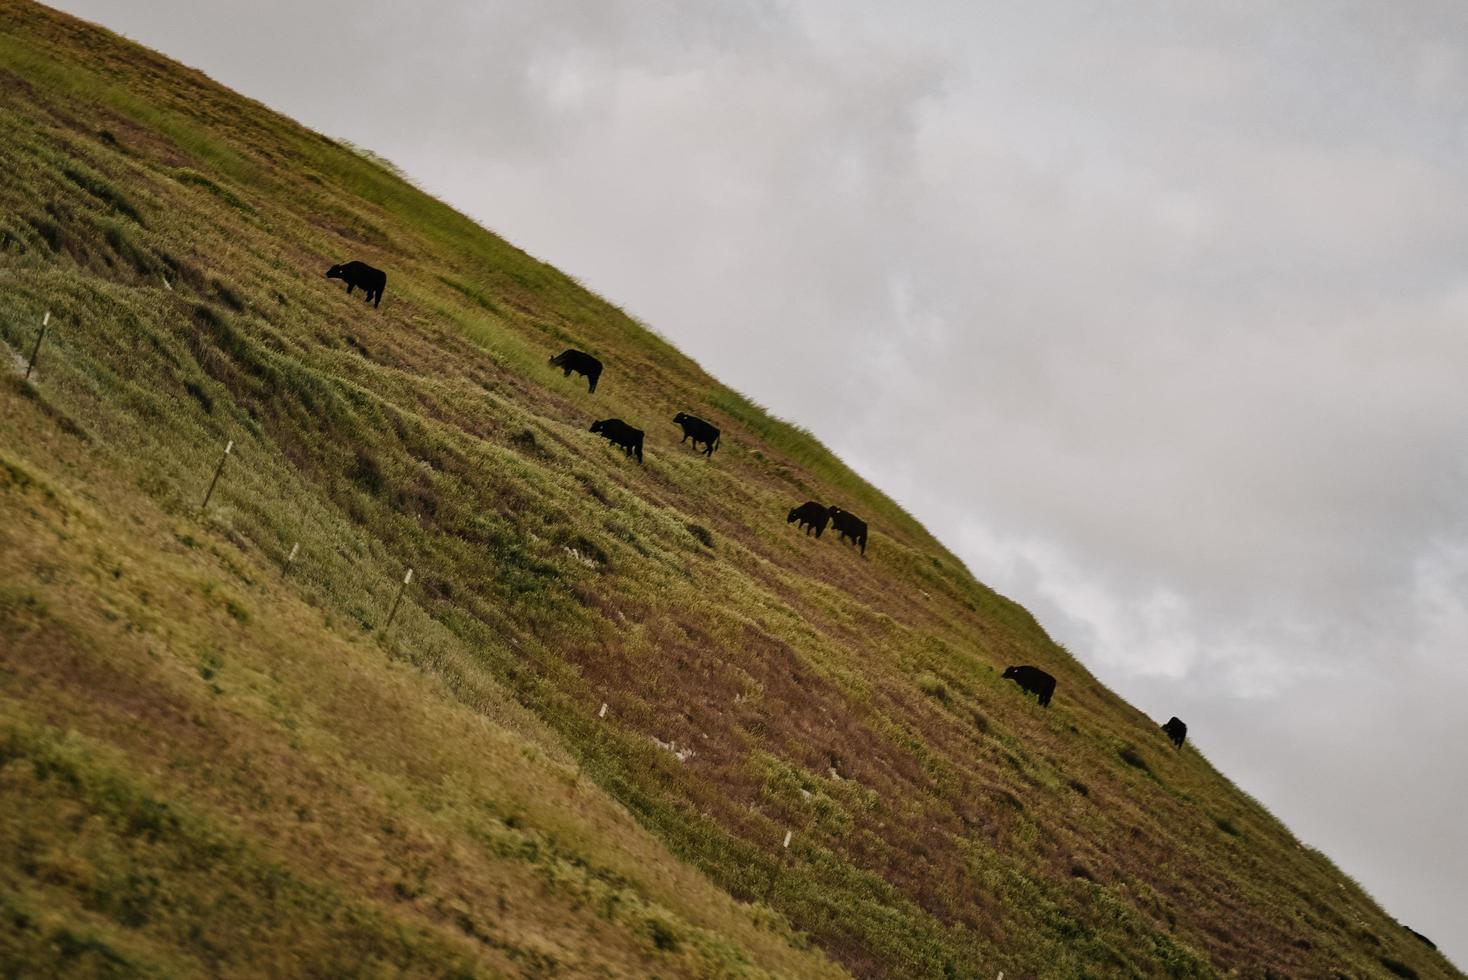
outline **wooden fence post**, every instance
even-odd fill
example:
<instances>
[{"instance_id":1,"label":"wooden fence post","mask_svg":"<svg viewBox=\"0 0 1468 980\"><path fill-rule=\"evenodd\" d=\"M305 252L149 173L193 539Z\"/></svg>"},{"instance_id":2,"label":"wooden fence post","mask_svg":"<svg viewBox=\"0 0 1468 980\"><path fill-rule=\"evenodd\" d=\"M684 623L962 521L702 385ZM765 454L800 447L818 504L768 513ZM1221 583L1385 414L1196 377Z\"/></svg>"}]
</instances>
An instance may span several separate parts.
<instances>
[{"instance_id":1,"label":"wooden fence post","mask_svg":"<svg viewBox=\"0 0 1468 980\"><path fill-rule=\"evenodd\" d=\"M768 905L772 898L778 876L787 860L793 832L787 829L779 855L772 869L764 902Z\"/></svg>"},{"instance_id":2,"label":"wooden fence post","mask_svg":"<svg viewBox=\"0 0 1468 980\"><path fill-rule=\"evenodd\" d=\"M386 621L383 627L384 632L390 627L398 609L407 586L411 582L413 575L413 570L409 568L401 584Z\"/></svg>"},{"instance_id":3,"label":"wooden fence post","mask_svg":"<svg viewBox=\"0 0 1468 980\"><path fill-rule=\"evenodd\" d=\"M232 451L233 442L232 439L228 441L220 460L217 466L201 507L201 511L205 510L218 482L224 468L226 462Z\"/></svg>"},{"instance_id":4,"label":"wooden fence post","mask_svg":"<svg viewBox=\"0 0 1468 980\"><path fill-rule=\"evenodd\" d=\"M38 356L39 349L47 329L51 315L50 311L46 311L43 317L43 321L32 349L24 377L28 382Z\"/></svg>"}]
</instances>

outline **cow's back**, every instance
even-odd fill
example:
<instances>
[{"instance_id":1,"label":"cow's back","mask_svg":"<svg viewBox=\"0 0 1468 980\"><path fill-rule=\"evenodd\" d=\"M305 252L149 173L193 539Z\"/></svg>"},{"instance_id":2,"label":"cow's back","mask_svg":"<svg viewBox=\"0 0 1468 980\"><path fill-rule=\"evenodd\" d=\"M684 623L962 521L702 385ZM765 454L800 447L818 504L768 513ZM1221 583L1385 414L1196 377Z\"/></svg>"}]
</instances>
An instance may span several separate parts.
<instances>
[{"instance_id":1,"label":"cow's back","mask_svg":"<svg viewBox=\"0 0 1468 980\"><path fill-rule=\"evenodd\" d=\"M373 286L385 284L386 275L383 271L355 259L344 266L344 270L349 280L364 286Z\"/></svg>"}]
</instances>

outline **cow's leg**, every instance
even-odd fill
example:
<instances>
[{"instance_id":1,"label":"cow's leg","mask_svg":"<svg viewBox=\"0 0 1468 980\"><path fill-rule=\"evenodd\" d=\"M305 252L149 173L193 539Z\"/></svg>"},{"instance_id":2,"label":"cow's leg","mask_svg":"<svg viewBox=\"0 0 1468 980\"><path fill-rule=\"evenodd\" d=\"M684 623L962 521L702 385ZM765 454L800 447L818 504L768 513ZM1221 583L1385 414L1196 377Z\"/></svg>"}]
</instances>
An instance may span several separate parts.
<instances>
[{"instance_id":1,"label":"cow's leg","mask_svg":"<svg viewBox=\"0 0 1468 980\"><path fill-rule=\"evenodd\" d=\"M351 295L355 287L353 283L349 282L347 284L347 294Z\"/></svg>"}]
</instances>

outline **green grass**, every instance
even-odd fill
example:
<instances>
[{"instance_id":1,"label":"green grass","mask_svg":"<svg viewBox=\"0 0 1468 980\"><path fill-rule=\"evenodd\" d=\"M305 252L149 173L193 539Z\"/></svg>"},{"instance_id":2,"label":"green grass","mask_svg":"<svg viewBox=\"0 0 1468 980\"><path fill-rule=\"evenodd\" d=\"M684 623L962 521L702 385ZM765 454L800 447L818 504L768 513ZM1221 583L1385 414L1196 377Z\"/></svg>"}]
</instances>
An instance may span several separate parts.
<instances>
[{"instance_id":1,"label":"green grass","mask_svg":"<svg viewBox=\"0 0 1468 980\"><path fill-rule=\"evenodd\" d=\"M0 973L114 975L495 975L1049 977L1379 974L1388 960L1426 977L1455 974L1358 888L1214 771L1197 751L1173 752L1158 727L1102 688L1018 606L975 581L923 528L806 433L726 389L642 324L419 190L374 156L328 140L155 55L27 2L0 9L0 356L0 781L8 805L0 818ZM842 503L872 525L868 556L785 525L785 510L808 497ZM383 307L373 311L321 273L352 256L389 270ZM1048 712L998 676L1006 663L1040 663L1060 680ZM711 419L725 434L711 461L678 444L672 416L683 409ZM544 363L573 344L609 365L595 396ZM648 431L645 467L585 430L610 415ZM54 318L31 384L9 369L49 309ZM226 440L236 444L207 512L199 507ZM390 630L383 625L408 567L416 573Z\"/></svg>"}]
</instances>

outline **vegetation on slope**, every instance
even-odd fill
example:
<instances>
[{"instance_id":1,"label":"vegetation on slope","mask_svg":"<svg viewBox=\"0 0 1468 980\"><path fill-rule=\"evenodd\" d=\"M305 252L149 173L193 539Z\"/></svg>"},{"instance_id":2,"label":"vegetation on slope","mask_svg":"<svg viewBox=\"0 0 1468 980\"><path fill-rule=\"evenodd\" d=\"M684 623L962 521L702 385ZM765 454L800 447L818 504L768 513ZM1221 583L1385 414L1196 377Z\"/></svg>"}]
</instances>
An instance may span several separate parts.
<instances>
[{"instance_id":1,"label":"vegetation on slope","mask_svg":"<svg viewBox=\"0 0 1468 980\"><path fill-rule=\"evenodd\" d=\"M1007 976L1454 975L1448 965L1205 763L1094 681L1017 606L980 585L920 526L803 432L767 416L626 315L427 196L373 159L308 131L156 55L31 3L6 0L0 21L0 339L22 359L46 309L54 318L31 384L10 373L0 385L0 952L7 974L461 974ZM788 528L784 510L807 497L848 506L874 528L868 555ZM350 257L390 271L382 308L373 311L321 273ZM609 365L595 396L544 363L566 345L588 349ZM1048 712L998 676L1007 663L1038 663L1061 681ZM585 430L610 415L649 431L645 467ZM676 411L706 416L725 431L712 461L677 445ZM198 506L227 439L236 447L206 512ZM417 573L390 628L384 622L408 567Z\"/></svg>"}]
</instances>

